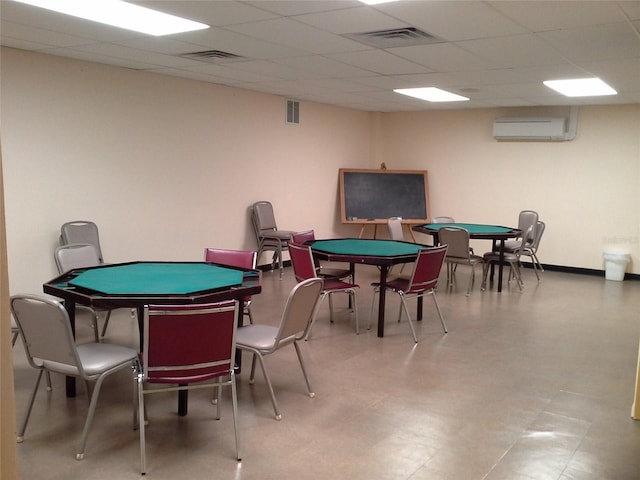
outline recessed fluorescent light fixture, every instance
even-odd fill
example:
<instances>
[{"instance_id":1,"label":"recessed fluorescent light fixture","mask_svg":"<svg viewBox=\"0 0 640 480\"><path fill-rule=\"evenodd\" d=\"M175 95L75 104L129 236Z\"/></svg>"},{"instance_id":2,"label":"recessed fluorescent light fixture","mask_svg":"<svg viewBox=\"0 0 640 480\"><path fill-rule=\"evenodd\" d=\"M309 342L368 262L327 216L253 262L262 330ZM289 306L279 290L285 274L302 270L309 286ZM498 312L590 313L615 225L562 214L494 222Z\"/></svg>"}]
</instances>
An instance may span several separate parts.
<instances>
[{"instance_id":1,"label":"recessed fluorescent light fixture","mask_svg":"<svg viewBox=\"0 0 640 480\"><path fill-rule=\"evenodd\" d=\"M393 2L398 0L359 0L360 2L365 4L368 5L375 5L380 4Z\"/></svg>"},{"instance_id":2,"label":"recessed fluorescent light fixture","mask_svg":"<svg viewBox=\"0 0 640 480\"><path fill-rule=\"evenodd\" d=\"M73 16L125 29L156 36L160 36L209 28L208 25L118 0L14 0L19 2Z\"/></svg>"},{"instance_id":3,"label":"recessed fluorescent light fixture","mask_svg":"<svg viewBox=\"0 0 640 480\"><path fill-rule=\"evenodd\" d=\"M594 96L615 95L618 93L599 78L584 78L580 79L551 80L543 82L546 86L566 96L571 97Z\"/></svg>"},{"instance_id":4,"label":"recessed fluorescent light fixture","mask_svg":"<svg viewBox=\"0 0 640 480\"><path fill-rule=\"evenodd\" d=\"M462 96L433 87L424 87L421 88L394 89L394 92L405 95L432 102L443 102L464 101L468 101L469 98Z\"/></svg>"}]
</instances>

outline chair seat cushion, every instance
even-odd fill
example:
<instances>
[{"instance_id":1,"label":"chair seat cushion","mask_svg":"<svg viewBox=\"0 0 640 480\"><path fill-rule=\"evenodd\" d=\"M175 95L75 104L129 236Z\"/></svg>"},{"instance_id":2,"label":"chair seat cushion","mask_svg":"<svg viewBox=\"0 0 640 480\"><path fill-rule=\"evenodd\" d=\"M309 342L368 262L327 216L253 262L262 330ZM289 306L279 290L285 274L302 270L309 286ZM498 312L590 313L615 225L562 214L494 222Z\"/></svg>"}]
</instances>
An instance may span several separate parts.
<instances>
[{"instance_id":1,"label":"chair seat cushion","mask_svg":"<svg viewBox=\"0 0 640 480\"><path fill-rule=\"evenodd\" d=\"M444 260L450 263L462 264L466 264L471 265L481 263L484 258L477 255L471 255L468 257L460 257L446 256Z\"/></svg>"},{"instance_id":2,"label":"chair seat cushion","mask_svg":"<svg viewBox=\"0 0 640 480\"><path fill-rule=\"evenodd\" d=\"M261 351L271 350L275 345L275 341L278 331L278 327L267 325L251 324L245 326L239 327L236 333L236 345L240 348L244 346Z\"/></svg>"},{"instance_id":3,"label":"chair seat cushion","mask_svg":"<svg viewBox=\"0 0 640 480\"><path fill-rule=\"evenodd\" d=\"M323 291L332 291L339 290L352 289L359 288L359 285L345 282L334 277L323 277Z\"/></svg>"},{"instance_id":4,"label":"chair seat cushion","mask_svg":"<svg viewBox=\"0 0 640 480\"><path fill-rule=\"evenodd\" d=\"M500 256L499 252L486 252L483 256L484 262L496 262L500 260ZM518 256L512 253L506 252L504 254L504 262L518 262Z\"/></svg>"},{"instance_id":5,"label":"chair seat cushion","mask_svg":"<svg viewBox=\"0 0 640 480\"><path fill-rule=\"evenodd\" d=\"M78 355L83 366L86 375L91 378L95 377L112 368L133 361L138 355L134 349L118 345L103 343L89 343L77 345ZM70 376L79 376L79 371L75 366L46 360L43 363L44 367L52 371L64 374Z\"/></svg>"},{"instance_id":6,"label":"chair seat cushion","mask_svg":"<svg viewBox=\"0 0 640 480\"><path fill-rule=\"evenodd\" d=\"M259 233L265 238L269 238L283 240L287 241L291 239L291 235L296 232L284 230L264 230Z\"/></svg>"},{"instance_id":7,"label":"chair seat cushion","mask_svg":"<svg viewBox=\"0 0 640 480\"><path fill-rule=\"evenodd\" d=\"M317 272L320 277L326 277L341 278L349 276L351 274L350 270L346 269L330 268L321 267Z\"/></svg>"}]
</instances>

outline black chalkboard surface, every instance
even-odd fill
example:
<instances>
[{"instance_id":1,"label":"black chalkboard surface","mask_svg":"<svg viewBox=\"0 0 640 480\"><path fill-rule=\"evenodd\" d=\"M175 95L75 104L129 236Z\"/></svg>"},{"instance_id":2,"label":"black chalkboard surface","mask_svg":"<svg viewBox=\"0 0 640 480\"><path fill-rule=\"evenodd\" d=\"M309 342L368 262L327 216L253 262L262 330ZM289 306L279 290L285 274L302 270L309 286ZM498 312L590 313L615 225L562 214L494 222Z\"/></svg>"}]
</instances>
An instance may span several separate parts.
<instances>
[{"instance_id":1,"label":"black chalkboard surface","mask_svg":"<svg viewBox=\"0 0 640 480\"><path fill-rule=\"evenodd\" d=\"M350 169L340 169L341 223L374 223L378 224L386 223L387 219L393 217L401 217L405 223L429 223L428 182L428 171L417 171Z\"/></svg>"}]
</instances>

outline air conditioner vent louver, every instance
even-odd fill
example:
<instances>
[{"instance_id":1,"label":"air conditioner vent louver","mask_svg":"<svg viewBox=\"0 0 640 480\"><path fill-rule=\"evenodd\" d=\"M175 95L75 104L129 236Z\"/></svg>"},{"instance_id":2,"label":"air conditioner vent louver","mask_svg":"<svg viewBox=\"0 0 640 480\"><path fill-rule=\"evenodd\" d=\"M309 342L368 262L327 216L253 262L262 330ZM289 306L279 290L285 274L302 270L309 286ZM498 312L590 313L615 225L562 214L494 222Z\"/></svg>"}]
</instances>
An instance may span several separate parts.
<instances>
[{"instance_id":1,"label":"air conditioner vent louver","mask_svg":"<svg viewBox=\"0 0 640 480\"><path fill-rule=\"evenodd\" d=\"M557 141L568 140L567 133L567 125L566 118L548 117L523 117L519 118L503 117L495 120L493 126L493 137L499 140L517 140L540 141Z\"/></svg>"},{"instance_id":2,"label":"air conditioner vent louver","mask_svg":"<svg viewBox=\"0 0 640 480\"><path fill-rule=\"evenodd\" d=\"M353 40L378 48L386 48L432 44L437 43L443 43L441 39L414 27L401 27L403 28L348 34L343 35Z\"/></svg>"},{"instance_id":3,"label":"air conditioner vent louver","mask_svg":"<svg viewBox=\"0 0 640 480\"><path fill-rule=\"evenodd\" d=\"M249 60L245 57L231 53L218 50L207 50L205 51L192 52L179 55L182 57L210 63L228 63Z\"/></svg>"}]
</instances>

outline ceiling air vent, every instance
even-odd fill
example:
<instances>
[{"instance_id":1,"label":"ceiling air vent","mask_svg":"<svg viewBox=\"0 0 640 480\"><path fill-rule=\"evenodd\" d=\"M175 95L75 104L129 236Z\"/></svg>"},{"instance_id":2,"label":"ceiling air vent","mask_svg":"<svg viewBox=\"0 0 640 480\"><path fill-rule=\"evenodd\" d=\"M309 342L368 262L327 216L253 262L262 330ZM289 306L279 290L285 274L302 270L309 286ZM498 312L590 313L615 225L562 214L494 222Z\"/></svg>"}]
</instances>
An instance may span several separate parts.
<instances>
[{"instance_id":1,"label":"ceiling air vent","mask_svg":"<svg viewBox=\"0 0 640 480\"><path fill-rule=\"evenodd\" d=\"M202 51L186 53L180 55L181 57L215 64L239 62L247 60L248 58L231 53L218 50L205 50L207 51Z\"/></svg>"},{"instance_id":2,"label":"ceiling air vent","mask_svg":"<svg viewBox=\"0 0 640 480\"><path fill-rule=\"evenodd\" d=\"M421 45L440 43L444 42L441 39L414 27L404 27L395 29L366 32L360 33L346 34L343 36L367 45L379 48L386 48Z\"/></svg>"}]
</instances>

